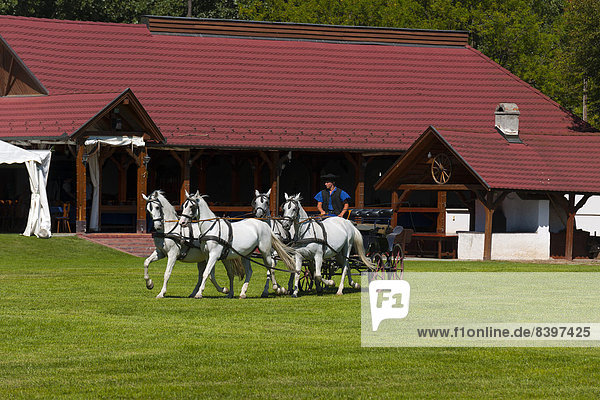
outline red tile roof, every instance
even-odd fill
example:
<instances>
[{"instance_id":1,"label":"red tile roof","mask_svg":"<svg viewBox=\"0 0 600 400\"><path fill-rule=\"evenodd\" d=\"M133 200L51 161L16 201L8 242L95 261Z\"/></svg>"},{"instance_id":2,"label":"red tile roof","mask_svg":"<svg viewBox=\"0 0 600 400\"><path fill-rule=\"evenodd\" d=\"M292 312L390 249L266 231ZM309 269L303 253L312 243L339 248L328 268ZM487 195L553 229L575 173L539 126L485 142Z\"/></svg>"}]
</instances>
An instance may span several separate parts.
<instances>
[{"instance_id":1,"label":"red tile roof","mask_svg":"<svg viewBox=\"0 0 600 400\"><path fill-rule=\"evenodd\" d=\"M462 157L477 174L493 189L507 189L522 190L590 192L600 193L600 169L596 168L600 146L600 138L599 134L562 135L558 134L546 135L521 133L522 144L509 143L495 131L481 133L437 130L444 138Z\"/></svg>"},{"instance_id":2,"label":"red tile roof","mask_svg":"<svg viewBox=\"0 0 600 400\"><path fill-rule=\"evenodd\" d=\"M421 139L428 135L434 135L449 146L454 153L483 184L486 189L499 189L591 193L600 193L600 169L595 167L600 147L600 135L593 133L583 133L575 135L520 133L523 144L509 143L496 130L476 131L438 129L431 127L422 134ZM392 167L376 185L381 188L393 188L399 177L405 171ZM411 149L402 157L410 157Z\"/></svg>"},{"instance_id":3,"label":"red tile roof","mask_svg":"<svg viewBox=\"0 0 600 400\"><path fill-rule=\"evenodd\" d=\"M74 133L110 103L123 93L96 93L68 94L45 96L17 97L0 97L0 126L1 138L12 139L23 137L34 138L53 138L62 137L66 138Z\"/></svg>"},{"instance_id":4,"label":"red tile roof","mask_svg":"<svg viewBox=\"0 0 600 400\"><path fill-rule=\"evenodd\" d=\"M494 126L494 109L499 102L516 102L521 112L520 128L523 134L568 135L577 132L580 121L548 98L470 47L450 47L333 43L307 41L165 35L150 34L145 25L80 22L0 16L0 34L48 90L51 97L68 94L99 92L121 92L129 86L170 144L226 148L393 150L406 150L427 126L434 125L450 129L479 130ZM64 127L68 120L86 118L73 115L77 110L70 107L64 110ZM0 136L12 136L11 132L0 126Z\"/></svg>"}]
</instances>

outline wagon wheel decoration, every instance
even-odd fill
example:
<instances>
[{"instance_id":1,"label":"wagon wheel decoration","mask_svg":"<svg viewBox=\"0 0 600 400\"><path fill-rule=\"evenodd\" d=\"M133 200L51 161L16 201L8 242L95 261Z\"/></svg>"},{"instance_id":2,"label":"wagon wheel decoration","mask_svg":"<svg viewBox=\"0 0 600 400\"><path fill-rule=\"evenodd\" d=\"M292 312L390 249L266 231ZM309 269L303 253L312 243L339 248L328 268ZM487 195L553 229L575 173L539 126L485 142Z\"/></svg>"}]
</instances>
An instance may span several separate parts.
<instances>
[{"instance_id":1,"label":"wagon wheel decoration","mask_svg":"<svg viewBox=\"0 0 600 400\"><path fill-rule=\"evenodd\" d=\"M432 161L431 166L431 171L432 177L435 182L439 184L444 184L448 182L450 178L452 171L452 167L451 160L449 156L443 153L442 153L435 156Z\"/></svg>"}]
</instances>

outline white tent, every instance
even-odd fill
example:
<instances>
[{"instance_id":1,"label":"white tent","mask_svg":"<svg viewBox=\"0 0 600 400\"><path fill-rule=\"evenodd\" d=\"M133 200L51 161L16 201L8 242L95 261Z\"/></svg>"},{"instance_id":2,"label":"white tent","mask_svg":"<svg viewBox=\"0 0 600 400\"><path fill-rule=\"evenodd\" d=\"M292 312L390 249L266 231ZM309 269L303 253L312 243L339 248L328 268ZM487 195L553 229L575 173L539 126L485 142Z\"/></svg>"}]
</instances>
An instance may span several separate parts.
<instances>
[{"instance_id":1,"label":"white tent","mask_svg":"<svg viewBox=\"0 0 600 400\"><path fill-rule=\"evenodd\" d=\"M28 171L31 191L31 200L30 207L26 229L23 233L24 236L30 236L34 234L38 237L43 238L47 238L51 237L51 226L50 211L46 191L46 185L50 166L51 154L50 150L26 150L2 141L0 141L0 163L12 164L13 163L24 163Z\"/></svg>"}]
</instances>

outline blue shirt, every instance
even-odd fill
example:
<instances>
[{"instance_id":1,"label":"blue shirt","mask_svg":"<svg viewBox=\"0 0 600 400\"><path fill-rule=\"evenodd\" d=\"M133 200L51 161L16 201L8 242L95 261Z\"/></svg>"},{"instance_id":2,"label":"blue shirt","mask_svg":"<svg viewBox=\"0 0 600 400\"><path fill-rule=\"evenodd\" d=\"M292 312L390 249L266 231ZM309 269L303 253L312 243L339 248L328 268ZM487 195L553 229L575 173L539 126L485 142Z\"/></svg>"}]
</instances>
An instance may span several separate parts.
<instances>
[{"instance_id":1,"label":"blue shirt","mask_svg":"<svg viewBox=\"0 0 600 400\"><path fill-rule=\"evenodd\" d=\"M350 197L344 190L340 189L339 189L341 191L340 196L342 202L344 202L349 199L350 199ZM328 204L325 208L324 206L324 211L329 211L330 213L333 212L333 207L331 197L330 195ZM322 191L319 191L314 197L315 200L322 203L323 201ZM329 192L332 193L332 191ZM335 187L334 190L336 189Z\"/></svg>"}]
</instances>

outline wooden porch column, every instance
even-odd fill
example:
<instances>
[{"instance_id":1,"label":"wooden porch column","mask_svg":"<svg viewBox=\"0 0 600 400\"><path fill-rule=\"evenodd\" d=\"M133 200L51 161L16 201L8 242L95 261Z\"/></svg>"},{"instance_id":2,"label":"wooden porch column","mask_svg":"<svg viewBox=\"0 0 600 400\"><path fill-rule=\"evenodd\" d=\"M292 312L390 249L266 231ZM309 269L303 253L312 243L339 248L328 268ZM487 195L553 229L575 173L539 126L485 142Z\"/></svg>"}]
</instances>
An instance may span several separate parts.
<instances>
[{"instance_id":1,"label":"wooden porch column","mask_svg":"<svg viewBox=\"0 0 600 400\"><path fill-rule=\"evenodd\" d=\"M260 151L260 155L268 166L270 173L270 187L271 191L270 196L270 207L271 215L278 215L279 204L278 172L279 164L279 151L271 151L268 153L263 152L265 151Z\"/></svg>"},{"instance_id":2,"label":"wooden porch column","mask_svg":"<svg viewBox=\"0 0 600 400\"><path fill-rule=\"evenodd\" d=\"M182 204L186 199L185 192L187 191L189 194L190 186L190 171L191 167L190 162L190 151L188 150L182 152L181 157L179 155L176 151L172 150L170 152L173 157L178 163L180 167L180 192L179 203Z\"/></svg>"},{"instance_id":3,"label":"wooden porch column","mask_svg":"<svg viewBox=\"0 0 600 400\"><path fill-rule=\"evenodd\" d=\"M364 208L365 203L364 198L365 165L363 155L359 153L355 155L348 153L343 153L349 162L354 166L355 172L355 183L356 181L354 198L355 208Z\"/></svg>"},{"instance_id":4,"label":"wooden porch column","mask_svg":"<svg viewBox=\"0 0 600 400\"><path fill-rule=\"evenodd\" d=\"M76 189L77 193L76 194L76 233L86 233L86 166L83 162L83 156L85 153L85 147L82 142L78 147L76 159L76 172L77 176Z\"/></svg>"},{"instance_id":5,"label":"wooden porch column","mask_svg":"<svg viewBox=\"0 0 600 400\"><path fill-rule=\"evenodd\" d=\"M399 196L397 191L393 190L391 194L391 206L393 211L392 212L391 221L390 221L392 228L397 226L398 222L398 214L396 210L399 205Z\"/></svg>"},{"instance_id":6,"label":"wooden porch column","mask_svg":"<svg viewBox=\"0 0 600 400\"><path fill-rule=\"evenodd\" d=\"M489 191L485 196L479 193L476 193L481 203L483 204L485 212L484 248L483 260L491 260L492 240L493 215L495 210L502 202L509 192L505 191L501 193L495 198L495 192Z\"/></svg>"},{"instance_id":7,"label":"wooden porch column","mask_svg":"<svg viewBox=\"0 0 600 400\"><path fill-rule=\"evenodd\" d=\"M493 214L495 210L488 205L489 204L484 203L485 215L485 219L484 242L484 249L483 260L491 260L492 238L492 226Z\"/></svg>"},{"instance_id":8,"label":"wooden porch column","mask_svg":"<svg viewBox=\"0 0 600 400\"><path fill-rule=\"evenodd\" d=\"M144 163L144 159L147 155L147 151L145 147L142 147L136 161L138 167L137 170L137 183L136 206L136 233L145 233L147 229L146 220L146 208L145 210L146 203L142 197L142 193L147 194L147 181L148 173L146 164Z\"/></svg>"},{"instance_id":9,"label":"wooden porch column","mask_svg":"<svg viewBox=\"0 0 600 400\"><path fill-rule=\"evenodd\" d=\"M565 238L565 258L572 261L573 257L574 234L575 228L575 215L585 204L592 195L584 195L575 205L575 193L567 193L568 199L559 194L548 194L549 199L556 205L562 208L565 212L567 216Z\"/></svg>"},{"instance_id":10,"label":"wooden porch column","mask_svg":"<svg viewBox=\"0 0 600 400\"><path fill-rule=\"evenodd\" d=\"M183 153L182 161L181 174L180 200L181 205L186 199L186 194L185 196L186 190L189 194L190 190L190 177L191 171L190 154L189 150Z\"/></svg>"},{"instance_id":11,"label":"wooden porch column","mask_svg":"<svg viewBox=\"0 0 600 400\"><path fill-rule=\"evenodd\" d=\"M437 204L438 212L436 228L437 233L446 233L446 215L447 195L447 191L437 191Z\"/></svg>"}]
</instances>

